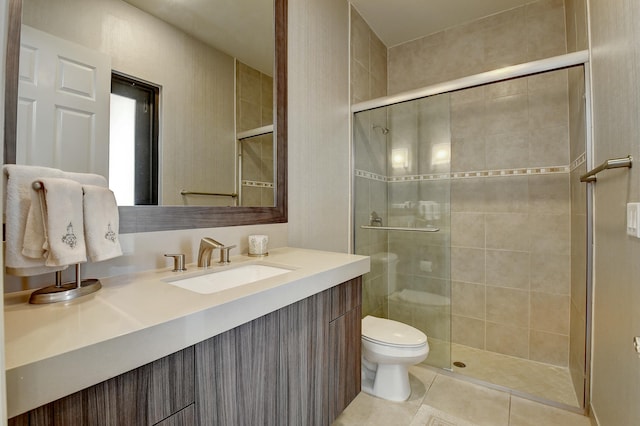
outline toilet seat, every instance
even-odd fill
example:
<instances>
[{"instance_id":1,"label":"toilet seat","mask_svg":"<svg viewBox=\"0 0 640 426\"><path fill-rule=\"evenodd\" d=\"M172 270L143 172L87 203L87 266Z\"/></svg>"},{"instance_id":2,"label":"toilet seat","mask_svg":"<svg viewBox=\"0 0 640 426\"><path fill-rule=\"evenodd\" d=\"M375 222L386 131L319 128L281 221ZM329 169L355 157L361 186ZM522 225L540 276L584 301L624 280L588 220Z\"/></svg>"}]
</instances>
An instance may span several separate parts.
<instances>
[{"instance_id":1,"label":"toilet seat","mask_svg":"<svg viewBox=\"0 0 640 426\"><path fill-rule=\"evenodd\" d=\"M362 339L382 346L414 348L425 346L427 343L427 337L423 332L405 324L396 321L370 316L366 316L362 321Z\"/></svg>"}]
</instances>

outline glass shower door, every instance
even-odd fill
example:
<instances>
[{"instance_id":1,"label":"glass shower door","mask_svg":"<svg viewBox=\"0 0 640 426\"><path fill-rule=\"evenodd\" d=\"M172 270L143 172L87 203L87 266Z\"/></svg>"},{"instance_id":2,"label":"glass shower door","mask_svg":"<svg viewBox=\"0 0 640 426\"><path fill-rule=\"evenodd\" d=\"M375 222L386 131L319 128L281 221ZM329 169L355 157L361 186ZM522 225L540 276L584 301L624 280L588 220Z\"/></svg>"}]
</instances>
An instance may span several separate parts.
<instances>
[{"instance_id":1,"label":"glass shower door","mask_svg":"<svg viewBox=\"0 0 640 426\"><path fill-rule=\"evenodd\" d=\"M429 337L430 353L424 363L441 368L451 368L451 291L450 268L450 161L449 94L444 94L354 114L354 160L355 164L354 195L355 253L371 256L371 272L365 276L363 292L363 315L373 315L406 323L422 331Z\"/></svg>"}]
</instances>

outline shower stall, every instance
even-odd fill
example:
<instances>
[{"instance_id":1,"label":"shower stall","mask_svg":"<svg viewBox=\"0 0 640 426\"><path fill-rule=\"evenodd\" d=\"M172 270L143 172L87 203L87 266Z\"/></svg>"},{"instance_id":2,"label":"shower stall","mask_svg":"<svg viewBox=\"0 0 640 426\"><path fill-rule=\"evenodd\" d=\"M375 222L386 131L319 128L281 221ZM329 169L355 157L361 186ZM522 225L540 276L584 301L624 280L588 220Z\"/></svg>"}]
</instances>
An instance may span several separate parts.
<instances>
[{"instance_id":1,"label":"shower stall","mask_svg":"<svg viewBox=\"0 0 640 426\"><path fill-rule=\"evenodd\" d=\"M417 328L427 334L431 351L424 363L519 393L576 409L584 407L588 384L589 252L588 187L578 179L590 167L588 96L584 51L498 70L414 91L353 105L353 221L355 253L371 256L371 272L365 276L363 291L363 314L398 320Z\"/></svg>"}]
</instances>

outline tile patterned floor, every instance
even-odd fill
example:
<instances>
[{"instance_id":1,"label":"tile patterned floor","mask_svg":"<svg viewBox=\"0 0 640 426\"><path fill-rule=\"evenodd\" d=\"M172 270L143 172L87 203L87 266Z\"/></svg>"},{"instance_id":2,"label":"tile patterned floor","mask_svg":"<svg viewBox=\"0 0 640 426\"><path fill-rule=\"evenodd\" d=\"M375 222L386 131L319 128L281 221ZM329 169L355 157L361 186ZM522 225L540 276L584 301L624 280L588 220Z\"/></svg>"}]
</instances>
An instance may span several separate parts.
<instances>
[{"instance_id":1,"label":"tile patterned floor","mask_svg":"<svg viewBox=\"0 0 640 426\"><path fill-rule=\"evenodd\" d=\"M505 392L495 390L454 378L420 366L410 368L410 380L412 393L408 401L402 403L386 401L361 392L334 423L335 426L465 426L591 426L590 420L586 417L567 411L523 399Z\"/></svg>"},{"instance_id":2,"label":"tile patterned floor","mask_svg":"<svg viewBox=\"0 0 640 426\"><path fill-rule=\"evenodd\" d=\"M472 348L456 344L451 345L452 361L461 361L467 364L465 368L453 367L454 372L549 400L575 407L579 406L568 368L564 368Z\"/></svg>"}]
</instances>

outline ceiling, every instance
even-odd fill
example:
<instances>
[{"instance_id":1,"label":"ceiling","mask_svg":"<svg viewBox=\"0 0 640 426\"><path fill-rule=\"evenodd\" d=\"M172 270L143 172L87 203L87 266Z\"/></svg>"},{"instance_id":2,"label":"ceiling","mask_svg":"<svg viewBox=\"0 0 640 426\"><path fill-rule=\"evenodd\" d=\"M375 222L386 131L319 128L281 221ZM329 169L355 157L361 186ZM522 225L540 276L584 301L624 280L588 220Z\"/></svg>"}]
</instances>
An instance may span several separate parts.
<instances>
[{"instance_id":1,"label":"ceiling","mask_svg":"<svg viewBox=\"0 0 640 426\"><path fill-rule=\"evenodd\" d=\"M123 0L144 11L178 28L194 37L211 45L250 66L268 75L273 75L274 40L273 23L273 0Z\"/></svg>"},{"instance_id":2,"label":"ceiling","mask_svg":"<svg viewBox=\"0 0 640 426\"><path fill-rule=\"evenodd\" d=\"M386 46L390 47L453 27L468 22L532 2L532 0L350 0L353 5Z\"/></svg>"}]
</instances>

